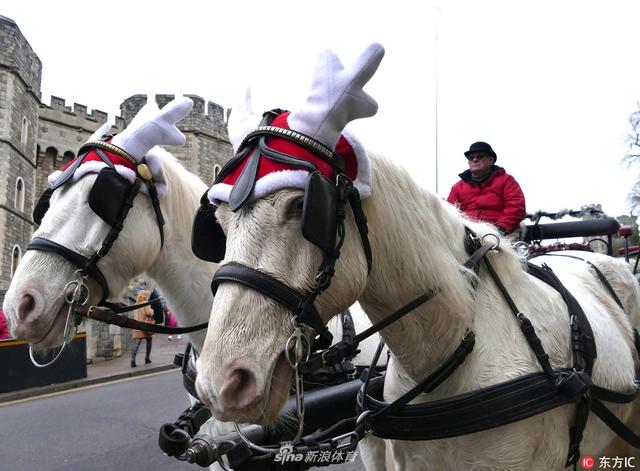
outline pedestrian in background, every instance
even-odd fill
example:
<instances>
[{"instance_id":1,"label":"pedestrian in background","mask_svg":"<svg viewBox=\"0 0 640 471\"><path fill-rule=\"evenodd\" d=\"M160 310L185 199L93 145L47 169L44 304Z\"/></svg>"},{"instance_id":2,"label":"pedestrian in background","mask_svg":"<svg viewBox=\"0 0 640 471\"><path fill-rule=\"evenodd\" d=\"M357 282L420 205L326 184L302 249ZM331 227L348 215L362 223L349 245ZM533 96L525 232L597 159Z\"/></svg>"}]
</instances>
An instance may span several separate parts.
<instances>
[{"instance_id":1,"label":"pedestrian in background","mask_svg":"<svg viewBox=\"0 0 640 471\"><path fill-rule=\"evenodd\" d=\"M468 216L473 219L488 222L496 226L503 235L510 234L519 228L520 223L526 215L524 194L514 177L506 173L505 169L496 165L497 156L490 145L485 142L474 142L464 154L468 161L469 168L463 172L459 174L460 179L451 189L447 201L457 206Z\"/></svg>"},{"instance_id":2,"label":"pedestrian in background","mask_svg":"<svg viewBox=\"0 0 640 471\"><path fill-rule=\"evenodd\" d=\"M9 331L7 322L6 317L3 311L0 310L0 340L8 339L11 338Z\"/></svg>"},{"instance_id":3,"label":"pedestrian in background","mask_svg":"<svg viewBox=\"0 0 640 471\"><path fill-rule=\"evenodd\" d=\"M131 351L131 367L136 367L136 358L138 350L143 339L146 339L146 347L145 364L151 363L150 355L152 346L152 339L153 333L149 332L144 332L140 330L133 330L132 336L133 338L133 343ZM148 305L134 310L134 319L138 321L153 324L155 323L153 316L154 313L152 307ZM147 302L149 297L149 293L146 289L142 289L138 294L136 301L136 304L141 304Z\"/></svg>"},{"instance_id":4,"label":"pedestrian in background","mask_svg":"<svg viewBox=\"0 0 640 471\"><path fill-rule=\"evenodd\" d=\"M170 327L177 327L177 320L176 318L168 306L166 308L166 325ZM173 336L169 334L168 339L169 341L173 340ZM177 339L179 340L183 337L181 335L177 335Z\"/></svg>"},{"instance_id":5,"label":"pedestrian in background","mask_svg":"<svg viewBox=\"0 0 640 471\"><path fill-rule=\"evenodd\" d=\"M151 304L154 314L153 313L154 320L156 325L160 325L165 324L166 320L165 306L164 302L156 289L154 289L149 296L149 301L156 301Z\"/></svg>"}]
</instances>

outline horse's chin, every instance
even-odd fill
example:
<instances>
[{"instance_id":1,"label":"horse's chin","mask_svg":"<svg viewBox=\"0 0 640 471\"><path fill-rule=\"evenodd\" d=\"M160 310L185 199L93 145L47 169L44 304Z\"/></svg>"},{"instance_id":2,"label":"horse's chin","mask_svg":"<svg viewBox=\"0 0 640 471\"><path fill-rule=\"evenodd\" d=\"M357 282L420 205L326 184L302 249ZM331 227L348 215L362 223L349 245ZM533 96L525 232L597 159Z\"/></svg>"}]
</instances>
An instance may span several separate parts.
<instances>
[{"instance_id":1,"label":"horse's chin","mask_svg":"<svg viewBox=\"0 0 640 471\"><path fill-rule=\"evenodd\" d=\"M270 381L265 393L260 396L252 403L246 407L239 409L231 408L227 408L220 410L214 407L214 414L217 419L224 421L230 421L265 425L274 422L289 396L292 374L292 370L283 351L277 358L270 376Z\"/></svg>"},{"instance_id":2,"label":"horse's chin","mask_svg":"<svg viewBox=\"0 0 640 471\"><path fill-rule=\"evenodd\" d=\"M66 303L62 303L54 316L53 322L49 324L48 328L36 329L38 330L32 329L23 339L31 343L34 349L40 350L60 346L64 341L64 330L68 313L68 307Z\"/></svg>"}]
</instances>

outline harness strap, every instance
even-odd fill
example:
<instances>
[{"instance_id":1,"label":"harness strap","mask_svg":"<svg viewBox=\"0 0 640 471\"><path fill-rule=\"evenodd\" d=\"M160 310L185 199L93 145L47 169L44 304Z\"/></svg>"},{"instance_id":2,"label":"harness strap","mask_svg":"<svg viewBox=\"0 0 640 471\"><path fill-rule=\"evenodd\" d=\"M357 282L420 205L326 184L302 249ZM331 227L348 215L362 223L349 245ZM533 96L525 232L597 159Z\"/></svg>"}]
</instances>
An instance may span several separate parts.
<instances>
[{"instance_id":1,"label":"harness strap","mask_svg":"<svg viewBox=\"0 0 640 471\"><path fill-rule=\"evenodd\" d=\"M581 403L583 395L589 391L592 398L590 407L603 421L631 445L639 447L640 438L632 432L601 404L600 400L622 403L632 403L638 392L621 393L590 385L589 375L569 369L554 370L554 377L550 378L543 372L533 373L481 389L439 400L418 404L408 404L390 414L381 414L373 424L372 430L374 435L383 438L415 441L448 438L486 430L528 418L563 405ZM375 415L389 406L382 398L384 377L380 376L372 379L367 391L363 386L358 394L358 411L369 410Z\"/></svg>"},{"instance_id":2,"label":"harness strap","mask_svg":"<svg viewBox=\"0 0 640 471\"><path fill-rule=\"evenodd\" d=\"M444 363L419 383L393 402L378 410L364 420L365 423L370 424L383 417L392 415L405 406L420 394L432 392L436 388L453 373L466 359L468 355L472 352L475 345L475 334L471 331L467 331L464 336L460 344ZM363 398L366 397L366 390L367 382L363 387Z\"/></svg>"},{"instance_id":3,"label":"harness strap","mask_svg":"<svg viewBox=\"0 0 640 471\"><path fill-rule=\"evenodd\" d=\"M589 407L601 420L619 436L628 443L636 448L640 448L640 436L635 433L616 417L601 401L617 403L627 403L633 401L638 393L637 389L629 393L620 393L596 386L590 386L590 400ZM577 256L565 254L544 254L547 256L565 257L585 262L593 269L600 281L610 294L615 302L622 310L626 312L622 303L612 286L598 267L591 262L583 258ZM634 343L638 354L640 355L640 351L638 339L638 331L634 327ZM577 455L576 462L579 458L579 448L573 456ZM589 325L589 334L593 337L592 333ZM528 264L530 268L536 265ZM583 415L587 415L588 411Z\"/></svg>"},{"instance_id":4,"label":"harness strap","mask_svg":"<svg viewBox=\"0 0 640 471\"><path fill-rule=\"evenodd\" d=\"M189 333L207 328L208 323L204 323L193 326L185 327L171 327L146 323L118 314L111 308L104 306L92 306L88 307L79 305L74 305L74 313L87 318L92 319L126 328L144 331L145 332L176 334ZM127 306L126 309L120 308L120 312L129 311L149 304L149 303L139 305Z\"/></svg>"},{"instance_id":5,"label":"harness strap","mask_svg":"<svg viewBox=\"0 0 640 471\"><path fill-rule=\"evenodd\" d=\"M105 277L96 265L91 263L89 258L85 257L74 251L62 245L45 238L39 237L34 237L29 243L26 250L37 250L51 252L61 256L75 266L86 271L87 275L95 280L101 286L103 293L101 303L105 301L109 295L109 291L108 284Z\"/></svg>"},{"instance_id":6,"label":"harness strap","mask_svg":"<svg viewBox=\"0 0 640 471\"><path fill-rule=\"evenodd\" d=\"M360 196L358 190L353 186L349 196L349 201L354 215L354 219L360 235L367 262L368 275L370 273L372 268L373 258L372 251L368 237L368 225L366 216L362 208Z\"/></svg>"},{"instance_id":7,"label":"harness strap","mask_svg":"<svg viewBox=\"0 0 640 471\"><path fill-rule=\"evenodd\" d=\"M466 228L465 247L471 256L465 267L477 269L482 258L491 276L512 312L519 321L523 333L544 371L452 398L420 405L407 405L423 391L431 391L449 375L442 374L448 365L444 365L418 385L390 404L375 400L367 395L368 378L359 395L359 407L366 410L365 403L371 399L371 414L363 418L360 430L373 424L373 433L385 438L414 440L444 438L484 430L525 418L568 403L577 403L576 415L570 433L570 448L566 464L575 464L579 458L579 447L590 409L589 394L591 384L590 375L596 352L592 332L587 320L579 305L548 267L532 269L533 273L559 291L568 307L571 317L574 366L581 370L553 370L541 342L528 318L518 309L486 255L495 246L484 248L471 229ZM449 368L450 375L456 366ZM382 387L381 379L375 380ZM464 361L466 354L459 357Z\"/></svg>"},{"instance_id":8,"label":"harness strap","mask_svg":"<svg viewBox=\"0 0 640 471\"><path fill-rule=\"evenodd\" d=\"M473 268L477 275L479 267L479 264L482 258L485 257L486 253L495 247L488 245L480 245L472 254L468 260L463 264L464 267L469 269Z\"/></svg>"},{"instance_id":9,"label":"harness strap","mask_svg":"<svg viewBox=\"0 0 640 471\"><path fill-rule=\"evenodd\" d=\"M211 289L214 296L220 283L225 282L233 282L238 283L253 289L270 298L294 312L296 312L304 298L302 294L275 278L245 265L235 262L230 262L219 267L215 273L212 280ZM309 325L319 334L325 332L330 335L313 305L307 307L310 314L308 319Z\"/></svg>"},{"instance_id":10,"label":"harness strap","mask_svg":"<svg viewBox=\"0 0 640 471\"><path fill-rule=\"evenodd\" d=\"M592 398L591 403L591 410L610 428L619 436L633 447L640 448L640 436L639 436L633 432L622 422L599 400L595 398Z\"/></svg>"},{"instance_id":11,"label":"harness strap","mask_svg":"<svg viewBox=\"0 0 640 471\"><path fill-rule=\"evenodd\" d=\"M409 404L391 414L380 417L375 423L373 434L382 438L414 441L447 438L482 431L528 418L559 406L575 402L575 398L561 393L556 385L556 380L541 372L537 372L471 392L440 400L419 404ZM365 396L369 409L375 412L383 410L388 405L381 400L384 381L382 376L371 381L370 393ZM362 408L365 392L362 388L358 395L358 407ZM565 370L566 375L574 372Z\"/></svg>"},{"instance_id":12,"label":"harness strap","mask_svg":"<svg viewBox=\"0 0 640 471\"><path fill-rule=\"evenodd\" d=\"M620 404L628 403L633 401L637 397L638 393L637 387L632 391L628 393L623 393L615 391L600 387L596 385L592 385L590 388L591 396L604 401L609 402Z\"/></svg>"},{"instance_id":13,"label":"harness strap","mask_svg":"<svg viewBox=\"0 0 640 471\"><path fill-rule=\"evenodd\" d=\"M434 297L440 290L436 288L429 290L425 293L401 307L383 319L362 332L347 340L338 342L322 352L312 354L307 362L301 362L299 366L301 374L306 374L324 367L338 364L345 358L353 358L360 342L380 331L389 325L398 320Z\"/></svg>"},{"instance_id":14,"label":"harness strap","mask_svg":"<svg viewBox=\"0 0 640 471\"><path fill-rule=\"evenodd\" d=\"M485 256L484 260L489 272L512 312L519 322L520 327L529 345L536 357L544 372L551 377L553 376L553 369L549 361L549 357L544 348L540 339L537 335L534 327L529 319L517 307L488 259Z\"/></svg>"},{"instance_id":15,"label":"harness strap","mask_svg":"<svg viewBox=\"0 0 640 471\"><path fill-rule=\"evenodd\" d=\"M553 369L550 364L548 355L543 348L541 341L537 335L533 326L528 318L518 308L486 255L489 250L497 248L493 246L485 245L475 251L470 260L480 254L485 263L491 277L495 283L513 314L519 322L520 327L527 342L534 353L543 370L549 377L553 377ZM477 240L471 229L465 228L468 236L472 236ZM478 261L474 266L479 265Z\"/></svg>"},{"instance_id":16,"label":"harness strap","mask_svg":"<svg viewBox=\"0 0 640 471\"><path fill-rule=\"evenodd\" d=\"M160 206L159 199L156 187L154 181L148 180L150 181L146 181L147 186L152 203L153 208L155 213L160 235L161 243L161 249L164 245L164 226L165 222Z\"/></svg>"},{"instance_id":17,"label":"harness strap","mask_svg":"<svg viewBox=\"0 0 640 471\"><path fill-rule=\"evenodd\" d=\"M546 256L563 257L570 258L582 261L588 264L595 272L597 276L601 282L609 292L616 303L622 310L626 312L622 303L615 291L607 279L601 271L596 265L589 261L583 258L576 256L567 254L547 253L544 255Z\"/></svg>"}]
</instances>

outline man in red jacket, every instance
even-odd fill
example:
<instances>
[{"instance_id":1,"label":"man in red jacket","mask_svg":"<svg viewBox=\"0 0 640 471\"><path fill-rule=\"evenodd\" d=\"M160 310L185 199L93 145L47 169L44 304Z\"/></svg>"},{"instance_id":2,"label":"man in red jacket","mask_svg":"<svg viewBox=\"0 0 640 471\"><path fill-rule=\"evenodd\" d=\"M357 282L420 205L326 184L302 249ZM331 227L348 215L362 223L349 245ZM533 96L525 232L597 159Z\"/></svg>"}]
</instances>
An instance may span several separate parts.
<instances>
[{"instance_id":1,"label":"man in red jacket","mask_svg":"<svg viewBox=\"0 0 640 471\"><path fill-rule=\"evenodd\" d=\"M501 167L494 165L498 157L490 145L485 142L474 142L465 153L470 168L459 175L461 180L454 184L447 199L450 203L456 205L469 217L494 224L502 234L508 234L519 228L519 224L524 218L526 213L524 195L517 181Z\"/></svg>"}]
</instances>

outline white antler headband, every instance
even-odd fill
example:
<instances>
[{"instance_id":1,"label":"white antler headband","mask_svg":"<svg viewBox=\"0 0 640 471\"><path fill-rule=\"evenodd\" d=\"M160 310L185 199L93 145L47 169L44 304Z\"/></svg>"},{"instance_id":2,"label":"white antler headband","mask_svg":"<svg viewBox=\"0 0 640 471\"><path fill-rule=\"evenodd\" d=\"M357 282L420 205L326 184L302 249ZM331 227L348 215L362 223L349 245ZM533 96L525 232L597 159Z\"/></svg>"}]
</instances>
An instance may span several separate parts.
<instances>
[{"instance_id":1,"label":"white antler headband","mask_svg":"<svg viewBox=\"0 0 640 471\"><path fill-rule=\"evenodd\" d=\"M139 112L124 131L113 138L111 142L139 161L156 145L183 145L187 138L176 128L176 123L186 116L193 106L192 100L186 97L178 97L159 110L154 100L150 100Z\"/></svg>"},{"instance_id":2,"label":"white antler headband","mask_svg":"<svg viewBox=\"0 0 640 471\"><path fill-rule=\"evenodd\" d=\"M158 155L161 151L153 148L159 145L183 145L187 138L177 129L176 124L188 114L193 105L192 100L186 97L178 97L160 109L152 98L140 110L125 130L113 137L110 143L121 149L138 162L145 160L150 170L159 195L166 195L167 188L163 168ZM76 181L86 174L98 172L107 165L103 161L89 160L78 166L73 175L73 180ZM136 176L135 171L125 166L115 164L115 170L130 181L135 180ZM94 132L87 144L99 139L111 128L106 122ZM61 173L59 170L49 175L48 180L52 185ZM140 190L146 192L146 185Z\"/></svg>"},{"instance_id":3,"label":"white antler headband","mask_svg":"<svg viewBox=\"0 0 640 471\"><path fill-rule=\"evenodd\" d=\"M367 47L350 68L346 69L336 55L327 49L320 57L315 70L312 90L306 102L300 110L291 113L288 119L290 128L314 138L333 150L342 132L349 122L359 118L373 116L377 111L378 106L375 100L363 90L364 85L368 82L377 69L384 55L384 49L382 45L374 43Z\"/></svg>"},{"instance_id":4,"label":"white antler headband","mask_svg":"<svg viewBox=\"0 0 640 471\"><path fill-rule=\"evenodd\" d=\"M233 146L234 152L237 152L240 145L245 137L256 128L260 120L260 116L257 116L253 113L251 103L251 90L247 87L244 92L243 99L237 105L233 107L228 121L227 128L230 140Z\"/></svg>"},{"instance_id":5,"label":"white antler headband","mask_svg":"<svg viewBox=\"0 0 640 471\"><path fill-rule=\"evenodd\" d=\"M344 172L358 190L362 198L369 196L371 191L371 167L366 151L357 138L344 128L350 121L374 115L377 111L377 102L362 90L377 69L384 55L384 48L379 44L375 43L368 46L350 68L345 68L337 56L330 51L325 51L320 57L315 70L312 89L306 102L299 111L291 113L282 113L272 118L268 126L254 128L256 119L250 111L250 94L246 93L244 102L234 109L229 120L229 135L236 149L252 131L271 134L273 149L303 160L315 161L314 165L327 179L332 180L335 170L329 161L337 151L344 160ZM236 161L220 181L216 181L208 193L209 199L229 202L233 208L237 208L250 198L256 199L282 188L304 188L308 177L308 171L290 163L268 158L261 160L261 155L254 152L244 157L246 163L243 168ZM326 148L329 155L309 149L314 146ZM295 150L296 142L305 144ZM279 139L278 135L287 136L291 139ZM281 143L294 143L294 148Z\"/></svg>"},{"instance_id":6,"label":"white antler headband","mask_svg":"<svg viewBox=\"0 0 640 471\"><path fill-rule=\"evenodd\" d=\"M306 102L300 110L291 113L287 120L290 128L314 138L333 150L342 132L349 121L374 115L377 110L377 102L363 90L364 85L369 81L376 71L384 55L384 47L376 42L367 47L350 68L345 69L339 58L331 51L327 50L320 55L313 77L312 89ZM256 126L260 118L251 112L251 91L247 89L242 101L233 108L229 119L228 128L230 139L236 151L243 140Z\"/></svg>"}]
</instances>

